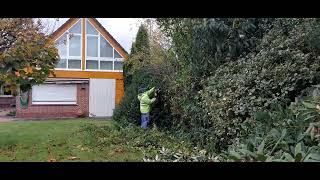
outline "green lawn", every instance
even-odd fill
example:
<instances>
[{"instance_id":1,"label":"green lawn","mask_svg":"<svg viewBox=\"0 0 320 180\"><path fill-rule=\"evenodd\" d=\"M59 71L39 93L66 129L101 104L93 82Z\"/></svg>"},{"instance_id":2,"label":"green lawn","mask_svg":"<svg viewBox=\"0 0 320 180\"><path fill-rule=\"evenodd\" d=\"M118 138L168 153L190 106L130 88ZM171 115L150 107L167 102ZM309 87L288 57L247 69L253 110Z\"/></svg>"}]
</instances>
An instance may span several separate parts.
<instances>
[{"instance_id":1,"label":"green lawn","mask_svg":"<svg viewBox=\"0 0 320 180\"><path fill-rule=\"evenodd\" d=\"M101 147L88 145L87 141L88 139L86 132L82 131L82 127L92 124L96 126L102 126L106 125L112 127L114 122L110 120L75 119L70 120L59 120L25 121L1 122L0 125L0 161L4 161L8 162L15 161L54 161L58 162L63 161L83 161L87 162L94 161L141 161L142 153L134 149L124 148L115 144Z\"/></svg>"}]
</instances>

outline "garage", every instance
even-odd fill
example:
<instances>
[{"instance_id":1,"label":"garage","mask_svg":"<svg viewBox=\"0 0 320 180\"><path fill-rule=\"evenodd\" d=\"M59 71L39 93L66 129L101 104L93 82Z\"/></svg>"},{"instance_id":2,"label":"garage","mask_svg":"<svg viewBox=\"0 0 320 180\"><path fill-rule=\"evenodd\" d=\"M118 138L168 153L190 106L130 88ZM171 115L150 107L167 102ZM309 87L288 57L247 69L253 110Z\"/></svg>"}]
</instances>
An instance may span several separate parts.
<instances>
[{"instance_id":1,"label":"garage","mask_svg":"<svg viewBox=\"0 0 320 180\"><path fill-rule=\"evenodd\" d=\"M92 117L110 117L114 114L113 113L115 106L115 98L116 84L116 80L114 79L90 79L90 87L89 110L89 116Z\"/></svg>"}]
</instances>

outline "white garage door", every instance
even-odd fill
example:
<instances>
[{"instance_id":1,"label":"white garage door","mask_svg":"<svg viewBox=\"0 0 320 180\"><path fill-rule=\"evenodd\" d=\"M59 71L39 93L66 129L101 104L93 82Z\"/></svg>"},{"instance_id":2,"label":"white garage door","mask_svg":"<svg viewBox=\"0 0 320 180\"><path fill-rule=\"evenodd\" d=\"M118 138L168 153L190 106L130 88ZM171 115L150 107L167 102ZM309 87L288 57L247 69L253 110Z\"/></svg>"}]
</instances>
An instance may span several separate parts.
<instances>
[{"instance_id":1,"label":"white garage door","mask_svg":"<svg viewBox=\"0 0 320 180\"><path fill-rule=\"evenodd\" d=\"M89 107L90 117L109 117L113 115L113 111L115 107L115 94L116 84L115 79L90 79L90 87L89 91L90 91L89 103Z\"/></svg>"},{"instance_id":2,"label":"white garage door","mask_svg":"<svg viewBox=\"0 0 320 180\"><path fill-rule=\"evenodd\" d=\"M74 84L62 85L64 84L40 84L42 85L33 86L32 89L32 104L76 104L77 96L77 86Z\"/></svg>"}]
</instances>

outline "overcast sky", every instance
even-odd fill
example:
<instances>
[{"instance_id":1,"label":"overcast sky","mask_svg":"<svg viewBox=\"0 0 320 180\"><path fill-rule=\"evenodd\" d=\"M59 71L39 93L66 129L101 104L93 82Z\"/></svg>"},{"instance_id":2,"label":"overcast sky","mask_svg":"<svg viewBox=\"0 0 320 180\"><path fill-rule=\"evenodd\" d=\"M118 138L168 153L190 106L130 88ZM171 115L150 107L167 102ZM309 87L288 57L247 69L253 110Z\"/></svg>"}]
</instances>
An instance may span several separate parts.
<instances>
[{"instance_id":1,"label":"overcast sky","mask_svg":"<svg viewBox=\"0 0 320 180\"><path fill-rule=\"evenodd\" d=\"M122 45L125 50L126 50L129 54L132 43L134 40L141 21L141 19L133 18L96 18L112 36ZM43 19L45 23L46 24L47 24L49 31L55 30L68 20L68 18L59 18L59 21L57 22L52 18L45 18Z\"/></svg>"}]
</instances>

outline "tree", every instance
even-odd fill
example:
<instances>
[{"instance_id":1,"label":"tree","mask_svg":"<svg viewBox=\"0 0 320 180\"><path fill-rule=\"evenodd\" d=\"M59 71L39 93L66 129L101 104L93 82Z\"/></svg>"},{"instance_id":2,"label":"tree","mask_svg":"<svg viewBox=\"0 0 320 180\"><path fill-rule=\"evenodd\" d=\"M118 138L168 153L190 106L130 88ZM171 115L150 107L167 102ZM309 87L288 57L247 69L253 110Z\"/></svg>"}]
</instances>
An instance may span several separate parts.
<instances>
[{"instance_id":1,"label":"tree","mask_svg":"<svg viewBox=\"0 0 320 180\"><path fill-rule=\"evenodd\" d=\"M150 61L150 44L149 37L147 29L144 25L141 25L138 30L137 35L135 41L132 45L131 52L129 56L129 61L127 61L124 65L124 84L126 88L131 82L132 78L132 74L142 67L145 63L149 63Z\"/></svg>"},{"instance_id":2,"label":"tree","mask_svg":"<svg viewBox=\"0 0 320 180\"><path fill-rule=\"evenodd\" d=\"M147 28L143 25L141 25L138 30L136 38L134 44L133 42L133 47L131 51L131 55L134 55L136 53L143 52L147 55L151 54L150 53L150 44L148 32Z\"/></svg>"},{"instance_id":3,"label":"tree","mask_svg":"<svg viewBox=\"0 0 320 180\"><path fill-rule=\"evenodd\" d=\"M0 79L8 90L16 94L18 89L24 92L28 91L34 85L43 83L50 74L53 74L53 70L58 59L58 52L54 45L53 41L49 37L42 32L43 26L40 20L36 20L31 18L1 18L0 21Z\"/></svg>"}]
</instances>

